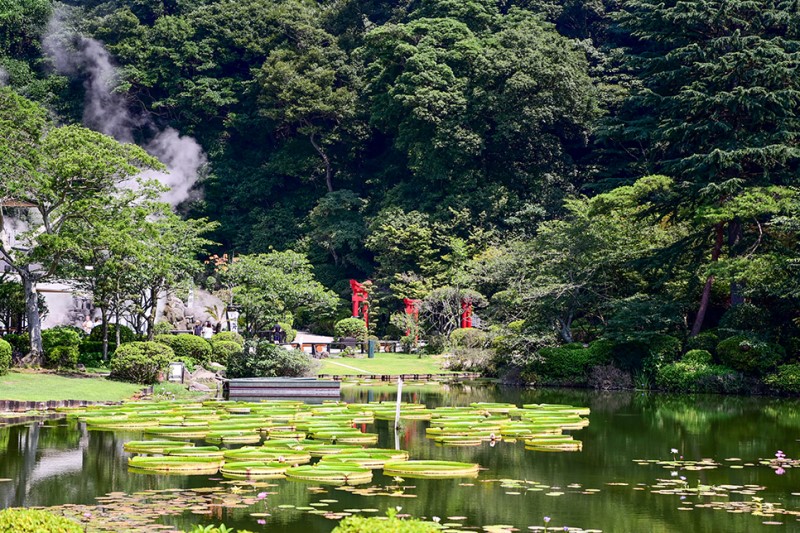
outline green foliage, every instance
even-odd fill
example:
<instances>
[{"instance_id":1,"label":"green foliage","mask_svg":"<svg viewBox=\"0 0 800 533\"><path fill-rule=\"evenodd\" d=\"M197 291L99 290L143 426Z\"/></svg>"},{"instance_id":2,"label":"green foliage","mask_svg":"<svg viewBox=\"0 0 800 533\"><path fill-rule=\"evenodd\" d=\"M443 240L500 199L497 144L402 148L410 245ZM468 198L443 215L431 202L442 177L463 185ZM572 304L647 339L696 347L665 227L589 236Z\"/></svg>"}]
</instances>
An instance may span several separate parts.
<instances>
[{"instance_id":1,"label":"green foliage","mask_svg":"<svg viewBox=\"0 0 800 533\"><path fill-rule=\"evenodd\" d=\"M78 361L79 347L82 341L82 335L73 328L69 327L57 327L42 331L42 341L44 353L44 359L45 365L51 368L74 368Z\"/></svg>"},{"instance_id":2,"label":"green foliage","mask_svg":"<svg viewBox=\"0 0 800 533\"><path fill-rule=\"evenodd\" d=\"M360 341L366 340L367 334L367 329L363 319L351 317L338 321L334 326L334 335L338 338L350 337Z\"/></svg>"},{"instance_id":3,"label":"green foliage","mask_svg":"<svg viewBox=\"0 0 800 533\"><path fill-rule=\"evenodd\" d=\"M416 349L418 345L418 339L413 335L403 335L400 339L401 348L404 353L410 353Z\"/></svg>"},{"instance_id":4,"label":"green foliage","mask_svg":"<svg viewBox=\"0 0 800 533\"><path fill-rule=\"evenodd\" d=\"M156 323L154 327L154 335L163 335L170 334L173 329L173 325L170 323L165 321L161 321Z\"/></svg>"},{"instance_id":5,"label":"green foliage","mask_svg":"<svg viewBox=\"0 0 800 533\"><path fill-rule=\"evenodd\" d=\"M43 533L47 532L70 533L80 533L85 530L81 525L65 517L59 516L49 511L37 509L9 508L0 511L0 533Z\"/></svg>"},{"instance_id":6,"label":"green foliage","mask_svg":"<svg viewBox=\"0 0 800 533\"><path fill-rule=\"evenodd\" d=\"M220 341L234 342L242 346L244 345L244 338L237 332L226 331L222 331L212 336L211 343L213 344Z\"/></svg>"},{"instance_id":7,"label":"green foliage","mask_svg":"<svg viewBox=\"0 0 800 533\"><path fill-rule=\"evenodd\" d=\"M485 331L475 328L459 328L451 331L449 338L450 342L454 348L460 348L460 347L473 349L486 348L490 343L489 335Z\"/></svg>"},{"instance_id":8,"label":"green foliage","mask_svg":"<svg viewBox=\"0 0 800 533\"><path fill-rule=\"evenodd\" d=\"M118 346L111 361L111 379L149 385L157 382L161 372L165 371L170 361L176 356L170 347L157 342L132 342Z\"/></svg>"},{"instance_id":9,"label":"green foliage","mask_svg":"<svg viewBox=\"0 0 800 533\"><path fill-rule=\"evenodd\" d=\"M656 371L655 382L657 387L662 390L677 392L733 393L740 392L746 390L746 386L740 375L728 367L703 363L684 361L680 361L663 365Z\"/></svg>"},{"instance_id":10,"label":"green foliage","mask_svg":"<svg viewBox=\"0 0 800 533\"><path fill-rule=\"evenodd\" d=\"M496 375L496 370L494 367L494 353L490 350L478 347L457 347L452 354L448 356L446 366L448 370L470 372L477 372L485 376L492 376Z\"/></svg>"},{"instance_id":11,"label":"green foliage","mask_svg":"<svg viewBox=\"0 0 800 533\"><path fill-rule=\"evenodd\" d=\"M767 375L764 379L764 383L773 389L785 394L800 394L800 364L793 363L779 366L776 372Z\"/></svg>"},{"instance_id":12,"label":"green foliage","mask_svg":"<svg viewBox=\"0 0 800 533\"><path fill-rule=\"evenodd\" d=\"M591 347L585 348L581 345L577 348L568 346L543 348L538 351L538 357L533 359L525 370L529 373L536 375L542 381L548 383L556 383L566 385L586 385L589 371L591 367L608 363L607 354L604 350Z\"/></svg>"},{"instance_id":13,"label":"green foliage","mask_svg":"<svg viewBox=\"0 0 800 533\"><path fill-rule=\"evenodd\" d=\"M713 356L709 351L700 349L693 349L688 351L682 356L681 361L688 364L701 365L710 365L713 360Z\"/></svg>"},{"instance_id":14,"label":"green foliage","mask_svg":"<svg viewBox=\"0 0 800 533\"><path fill-rule=\"evenodd\" d=\"M316 374L317 363L310 355L298 350L288 350L281 346L269 342L247 343L243 351L232 354L229 359L226 374L228 378L253 377L289 377L312 376Z\"/></svg>"},{"instance_id":15,"label":"green foliage","mask_svg":"<svg viewBox=\"0 0 800 533\"><path fill-rule=\"evenodd\" d=\"M7 334L2 338L11 345L15 356L21 356L27 353L30 348L30 339L29 334L27 332L20 334Z\"/></svg>"},{"instance_id":16,"label":"green foliage","mask_svg":"<svg viewBox=\"0 0 800 533\"><path fill-rule=\"evenodd\" d=\"M165 345L171 348L176 357L193 359L198 364L204 366L211 362L212 356L212 345L206 340L198 336L186 333L175 335L159 335L154 337L154 341Z\"/></svg>"},{"instance_id":17,"label":"green foliage","mask_svg":"<svg viewBox=\"0 0 800 533\"><path fill-rule=\"evenodd\" d=\"M716 348L719 343L719 336L713 332L702 332L692 337L689 337L686 343L686 348L689 350L704 350L709 352L712 354L716 353Z\"/></svg>"},{"instance_id":18,"label":"green foliage","mask_svg":"<svg viewBox=\"0 0 800 533\"><path fill-rule=\"evenodd\" d=\"M785 359L785 350L779 345L763 341L755 337L746 335L736 335L720 342L717 348L717 357L722 364L746 374L762 375L772 370Z\"/></svg>"},{"instance_id":19,"label":"green foliage","mask_svg":"<svg viewBox=\"0 0 800 533\"><path fill-rule=\"evenodd\" d=\"M102 341L93 341L86 337L81 343L78 348L79 352L78 359L78 363L88 367L92 367L103 366L104 362L103 360ZM116 343L110 341L108 344L108 351L111 355L115 351L117 347Z\"/></svg>"},{"instance_id":20,"label":"green foliage","mask_svg":"<svg viewBox=\"0 0 800 533\"><path fill-rule=\"evenodd\" d=\"M286 335L285 340L288 344L289 343L293 342L297 334L297 330L292 328L292 324L288 322L278 322L285 334Z\"/></svg>"},{"instance_id":21,"label":"green foliage","mask_svg":"<svg viewBox=\"0 0 800 533\"><path fill-rule=\"evenodd\" d=\"M205 526L198 524L193 527L186 532L189 533L253 533L248 530L241 529L237 530L233 528L227 528L224 524L214 525L213 524Z\"/></svg>"},{"instance_id":22,"label":"green foliage","mask_svg":"<svg viewBox=\"0 0 800 533\"><path fill-rule=\"evenodd\" d=\"M123 325L119 325L120 341L122 344L132 342L136 340L136 335L130 327ZM90 341L102 342L103 338L103 328L101 324L92 329L88 337ZM109 342L115 342L116 338L117 324L110 323L107 325L108 331L108 336Z\"/></svg>"},{"instance_id":23,"label":"green foliage","mask_svg":"<svg viewBox=\"0 0 800 533\"><path fill-rule=\"evenodd\" d=\"M740 331L763 331L767 329L770 322L768 310L760 308L750 303L744 303L730 307L721 318L719 324L719 328L721 329L739 332Z\"/></svg>"},{"instance_id":24,"label":"green foliage","mask_svg":"<svg viewBox=\"0 0 800 533\"><path fill-rule=\"evenodd\" d=\"M12 361L12 346L6 341L0 338L0 375L6 374L11 365Z\"/></svg>"},{"instance_id":25,"label":"green foliage","mask_svg":"<svg viewBox=\"0 0 800 533\"><path fill-rule=\"evenodd\" d=\"M236 357L239 353L243 351L243 345L233 341L219 340L212 343L212 360L223 365L227 366L231 357Z\"/></svg>"}]
</instances>

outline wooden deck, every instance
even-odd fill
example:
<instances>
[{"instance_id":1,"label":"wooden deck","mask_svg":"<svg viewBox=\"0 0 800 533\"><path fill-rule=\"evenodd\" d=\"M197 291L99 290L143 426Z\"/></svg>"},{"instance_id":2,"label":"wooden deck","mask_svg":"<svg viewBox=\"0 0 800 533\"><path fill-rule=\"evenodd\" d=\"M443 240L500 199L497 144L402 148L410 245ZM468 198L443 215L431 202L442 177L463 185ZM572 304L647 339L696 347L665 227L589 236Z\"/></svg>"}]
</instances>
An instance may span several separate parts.
<instances>
[{"instance_id":1,"label":"wooden deck","mask_svg":"<svg viewBox=\"0 0 800 533\"><path fill-rule=\"evenodd\" d=\"M225 399L235 401L257 401L267 399L295 399L312 403L319 403L325 400L340 398L340 382L333 380L327 380L312 378L238 378L229 380L224 384L223 393Z\"/></svg>"}]
</instances>

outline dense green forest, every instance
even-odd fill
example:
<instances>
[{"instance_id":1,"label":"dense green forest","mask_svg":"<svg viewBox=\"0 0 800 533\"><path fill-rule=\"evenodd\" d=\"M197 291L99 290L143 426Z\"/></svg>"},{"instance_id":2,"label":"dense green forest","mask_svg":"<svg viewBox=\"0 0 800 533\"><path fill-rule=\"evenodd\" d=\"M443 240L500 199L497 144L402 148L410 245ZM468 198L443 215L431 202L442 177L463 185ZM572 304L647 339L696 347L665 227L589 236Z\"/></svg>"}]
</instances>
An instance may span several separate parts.
<instances>
[{"instance_id":1,"label":"dense green forest","mask_svg":"<svg viewBox=\"0 0 800 533\"><path fill-rule=\"evenodd\" d=\"M349 278L371 279L377 334L396 333L404 326L390 317L407 297L445 302L469 293L502 361L484 361L478 353L464 354L493 369L510 365L566 382L587 380L542 367L540 348L562 344L574 351L591 342L605 342L590 355L562 354L572 367L575 357L597 362L613 356L615 368L636 372L675 361L687 348L705 349L718 362L745 373L761 374L800 359L800 2L793 0L215 0L0 0L0 79L26 98L44 104L60 123L82 123L146 147L167 127L195 139L205 153L193 163L201 176L177 205L181 215L219 222L208 236L221 256L292 250L308 256L317 281L346 298ZM113 92L93 94L103 60L114 66ZM718 343L738 338L734 355L718 356ZM115 133L109 108L122 109L122 135ZM429 335L448 335L453 328L428 321ZM305 315L303 322L325 330L333 324ZM735 357L768 361L752 368Z\"/></svg>"}]
</instances>

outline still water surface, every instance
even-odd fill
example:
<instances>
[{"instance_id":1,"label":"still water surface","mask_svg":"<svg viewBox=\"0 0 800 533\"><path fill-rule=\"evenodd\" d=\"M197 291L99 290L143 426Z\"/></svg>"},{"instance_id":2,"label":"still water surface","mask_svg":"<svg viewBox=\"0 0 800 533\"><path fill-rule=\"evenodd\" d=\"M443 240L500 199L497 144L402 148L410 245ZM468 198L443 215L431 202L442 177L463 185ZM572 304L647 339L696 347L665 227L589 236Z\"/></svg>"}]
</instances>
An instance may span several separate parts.
<instances>
[{"instance_id":1,"label":"still water surface","mask_svg":"<svg viewBox=\"0 0 800 533\"><path fill-rule=\"evenodd\" d=\"M752 502L754 497L791 511L800 511L800 469L787 469L783 476L766 466L730 468L734 465L772 458L778 449L791 458L800 457L800 404L797 400L711 396L676 396L639 393L603 393L567 390L531 390L467 384L456 386L405 388L403 400L420 402L430 406L460 406L479 401L523 403L562 403L591 407L590 426L572 434L583 442L583 452L549 453L526 451L522 442L463 448L438 447L425 437L426 421L408 422L399 439L400 447L410 451L412 458L476 462L487 469L475 480L405 480L405 494L415 497L361 496L332 488L325 493L312 493L305 484L279 480L266 502L266 525L249 516L252 509L220 510L216 516L190 515L163 518L164 523L186 528L195 523L219 523L260 531L292 531L329 532L336 522L298 510L278 508L286 503L304 507L328 498L338 500L327 507L332 510L375 508L383 512L398 505L411 516L437 517L475 529L502 523L526 530L531 526L542 526L545 515L550 518L549 527L570 527L618 532L744 532L765 530L800 531L797 515L756 516L751 512L736 513L700 506L713 502ZM53 420L0 429L0 477L12 480L0 483L0 507L61 505L66 503L95 504L95 498L116 491L130 493L149 489L209 487L220 483L217 476L155 476L128 473L123 443L141 438L141 433L87 431L81 423ZM634 459L670 459L673 447L688 459L713 458L722 465L715 470L679 471L689 485L758 485L766 488L752 495L732 493L728 497L664 494L653 493L657 479L673 479L671 470L653 464L637 465ZM389 388L344 388L344 400L360 402L394 399ZM395 436L388 422L377 421L374 428L380 435L379 447L395 447ZM510 488L495 480L506 479L539 482L541 490ZM376 470L372 485L395 484Z\"/></svg>"}]
</instances>

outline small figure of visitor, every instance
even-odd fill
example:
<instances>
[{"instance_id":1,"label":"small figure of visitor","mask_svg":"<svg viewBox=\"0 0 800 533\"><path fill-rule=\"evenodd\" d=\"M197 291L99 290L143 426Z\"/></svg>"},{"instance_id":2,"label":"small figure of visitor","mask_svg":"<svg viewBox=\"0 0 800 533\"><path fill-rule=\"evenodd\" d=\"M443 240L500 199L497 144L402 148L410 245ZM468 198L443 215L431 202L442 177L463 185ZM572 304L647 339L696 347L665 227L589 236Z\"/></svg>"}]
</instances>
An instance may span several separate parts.
<instances>
[{"instance_id":1,"label":"small figure of visitor","mask_svg":"<svg viewBox=\"0 0 800 533\"><path fill-rule=\"evenodd\" d=\"M94 327L94 323L89 315L85 315L85 320L81 325L82 330L88 335L89 335Z\"/></svg>"},{"instance_id":2,"label":"small figure of visitor","mask_svg":"<svg viewBox=\"0 0 800 533\"><path fill-rule=\"evenodd\" d=\"M197 320L193 328L193 334L197 336L202 336L202 332L203 328L202 324L200 320Z\"/></svg>"},{"instance_id":3,"label":"small figure of visitor","mask_svg":"<svg viewBox=\"0 0 800 533\"><path fill-rule=\"evenodd\" d=\"M205 325L202 327L201 334L203 338L209 340L213 337L214 331L213 327L210 321L206 321Z\"/></svg>"},{"instance_id":4,"label":"small figure of visitor","mask_svg":"<svg viewBox=\"0 0 800 533\"><path fill-rule=\"evenodd\" d=\"M276 323L271 330L273 343L282 343L285 337L285 333L284 333L280 324Z\"/></svg>"},{"instance_id":5,"label":"small figure of visitor","mask_svg":"<svg viewBox=\"0 0 800 533\"><path fill-rule=\"evenodd\" d=\"M222 321L218 322L217 323L214 327L214 334L217 334L221 332L222 328Z\"/></svg>"}]
</instances>

